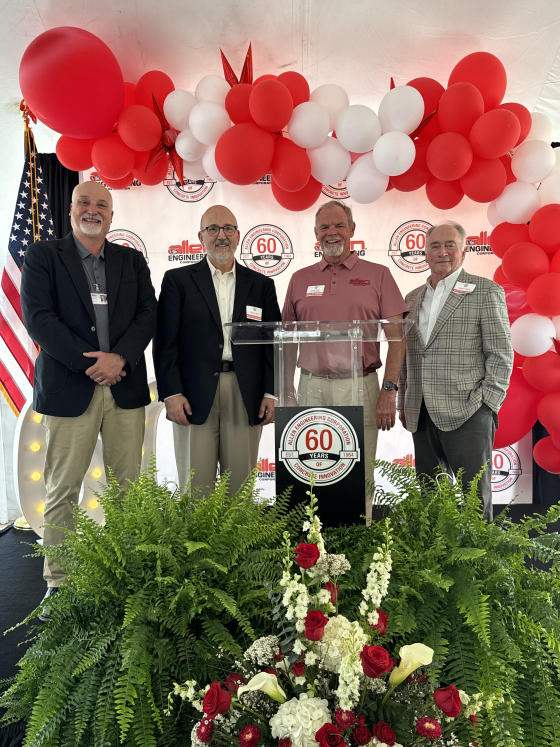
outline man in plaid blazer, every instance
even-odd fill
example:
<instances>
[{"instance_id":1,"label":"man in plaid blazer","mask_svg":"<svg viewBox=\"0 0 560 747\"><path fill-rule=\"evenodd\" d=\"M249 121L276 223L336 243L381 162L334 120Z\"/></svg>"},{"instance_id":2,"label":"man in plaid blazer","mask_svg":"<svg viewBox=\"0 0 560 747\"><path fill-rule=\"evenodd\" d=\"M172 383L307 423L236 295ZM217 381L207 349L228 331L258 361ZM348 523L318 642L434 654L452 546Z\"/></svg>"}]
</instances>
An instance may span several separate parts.
<instances>
[{"instance_id":1,"label":"man in plaid blazer","mask_svg":"<svg viewBox=\"0 0 560 747\"><path fill-rule=\"evenodd\" d=\"M458 224L446 221L429 229L426 239L426 257L431 273L426 284L410 292L405 299L415 324L408 335L405 361L401 372L398 405L401 422L414 435L416 474L433 477L441 464L449 474L463 468L463 483L467 485L487 462L488 466L479 484L479 493L483 501L485 520L492 520L491 468L492 450L498 411L505 398L513 363L509 321L503 288L491 280L469 274L462 269L465 253L466 231Z\"/></svg>"}]
</instances>

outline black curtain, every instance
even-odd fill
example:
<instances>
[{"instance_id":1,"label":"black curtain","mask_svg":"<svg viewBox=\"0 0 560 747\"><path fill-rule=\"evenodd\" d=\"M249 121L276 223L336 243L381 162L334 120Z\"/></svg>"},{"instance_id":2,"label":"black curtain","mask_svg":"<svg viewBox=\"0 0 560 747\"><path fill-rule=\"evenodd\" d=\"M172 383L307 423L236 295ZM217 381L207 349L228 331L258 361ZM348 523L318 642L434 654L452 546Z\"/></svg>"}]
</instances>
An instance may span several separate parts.
<instances>
[{"instance_id":1,"label":"black curtain","mask_svg":"<svg viewBox=\"0 0 560 747\"><path fill-rule=\"evenodd\" d=\"M39 163L42 169L42 177L46 191L54 228L54 238L60 239L70 233L71 227L69 213L73 188L79 184L79 172L72 171L64 167L58 159L55 153L38 154Z\"/></svg>"}]
</instances>

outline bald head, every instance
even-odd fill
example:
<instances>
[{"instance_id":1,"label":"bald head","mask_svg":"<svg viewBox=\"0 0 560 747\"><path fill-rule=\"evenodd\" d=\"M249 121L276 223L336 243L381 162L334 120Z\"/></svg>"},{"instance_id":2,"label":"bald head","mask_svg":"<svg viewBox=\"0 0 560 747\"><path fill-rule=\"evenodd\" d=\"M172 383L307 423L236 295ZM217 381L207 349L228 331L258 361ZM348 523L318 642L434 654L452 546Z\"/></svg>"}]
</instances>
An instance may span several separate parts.
<instances>
[{"instance_id":1,"label":"bald head","mask_svg":"<svg viewBox=\"0 0 560 747\"><path fill-rule=\"evenodd\" d=\"M201 218L201 229L199 233L199 239L203 244L209 259L214 265L223 271L228 271L233 264L235 251L239 243L240 236L235 215L226 207L219 204L208 209ZM211 227L215 227L211 236L207 229Z\"/></svg>"},{"instance_id":2,"label":"bald head","mask_svg":"<svg viewBox=\"0 0 560 747\"><path fill-rule=\"evenodd\" d=\"M79 241L89 248L91 244L102 246L110 227L113 214L113 203L111 194L100 182L88 181L76 186L73 191L70 212L71 222L74 234Z\"/></svg>"},{"instance_id":3,"label":"bald head","mask_svg":"<svg viewBox=\"0 0 560 747\"><path fill-rule=\"evenodd\" d=\"M211 225L217 225L222 226L228 224L237 226L237 221L234 215L227 207L220 205L210 207L201 218L201 223L200 225L201 229L205 228Z\"/></svg>"}]
</instances>

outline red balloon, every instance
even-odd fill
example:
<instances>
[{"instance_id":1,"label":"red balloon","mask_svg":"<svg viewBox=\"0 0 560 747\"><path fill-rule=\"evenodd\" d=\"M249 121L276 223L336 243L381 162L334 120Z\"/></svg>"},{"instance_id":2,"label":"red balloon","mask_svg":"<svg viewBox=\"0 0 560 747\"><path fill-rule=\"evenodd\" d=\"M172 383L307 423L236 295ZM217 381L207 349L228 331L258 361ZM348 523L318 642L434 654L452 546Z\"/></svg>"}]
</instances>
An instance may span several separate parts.
<instances>
[{"instance_id":1,"label":"red balloon","mask_svg":"<svg viewBox=\"0 0 560 747\"><path fill-rule=\"evenodd\" d=\"M136 84L129 82L124 81L125 91L125 96L124 109L136 103L135 98Z\"/></svg>"},{"instance_id":2,"label":"red balloon","mask_svg":"<svg viewBox=\"0 0 560 747\"><path fill-rule=\"evenodd\" d=\"M311 176L306 186L302 189L296 192L289 192L281 189L272 178L271 182L272 192L275 198L280 205L286 209L293 211L300 211L308 209L317 201L321 194L323 185Z\"/></svg>"},{"instance_id":3,"label":"red balloon","mask_svg":"<svg viewBox=\"0 0 560 747\"><path fill-rule=\"evenodd\" d=\"M486 52L475 52L461 59L453 69L449 78L448 87L459 82L468 82L474 85L480 92L484 100L486 111L493 109L500 104L506 91L507 83L507 76L504 66L496 56Z\"/></svg>"},{"instance_id":4,"label":"red balloon","mask_svg":"<svg viewBox=\"0 0 560 747\"><path fill-rule=\"evenodd\" d=\"M22 94L29 107L45 125L56 131L68 136L87 139L101 137L113 128L124 105L125 91L123 76L118 61L107 45L88 31L69 26L50 29L36 37L26 49L20 65L19 78ZM93 62L95 67L95 73L86 77L85 71L91 68Z\"/></svg>"},{"instance_id":5,"label":"red balloon","mask_svg":"<svg viewBox=\"0 0 560 747\"><path fill-rule=\"evenodd\" d=\"M144 106L135 104L124 109L119 118L118 123L118 131L121 138L126 145L136 151L144 151L154 148L161 138L162 132L162 128L159 120L154 111Z\"/></svg>"},{"instance_id":6,"label":"red balloon","mask_svg":"<svg viewBox=\"0 0 560 747\"><path fill-rule=\"evenodd\" d=\"M538 419L549 432L560 432L560 392L555 392L553 393L549 393L543 396L538 407Z\"/></svg>"},{"instance_id":7,"label":"red balloon","mask_svg":"<svg viewBox=\"0 0 560 747\"><path fill-rule=\"evenodd\" d=\"M510 283L526 290L532 282L538 277L544 273L548 273L550 264L546 253L537 245L527 242L520 242L510 247L503 258L502 265L503 270L506 277Z\"/></svg>"},{"instance_id":8,"label":"red balloon","mask_svg":"<svg viewBox=\"0 0 560 747\"><path fill-rule=\"evenodd\" d=\"M475 155L470 169L460 180L462 189L467 197L476 202L483 203L488 203L499 197L506 185L506 170L500 159L485 159Z\"/></svg>"},{"instance_id":9,"label":"red balloon","mask_svg":"<svg viewBox=\"0 0 560 747\"><path fill-rule=\"evenodd\" d=\"M488 240L494 254L498 257L503 258L507 250L514 244L521 242L530 242L528 225L524 224L512 224L505 222L495 227L490 235Z\"/></svg>"},{"instance_id":10,"label":"red balloon","mask_svg":"<svg viewBox=\"0 0 560 747\"><path fill-rule=\"evenodd\" d=\"M560 235L560 204L550 204L544 206L537 210L531 219L529 226L529 232L532 242L536 243L544 249L547 247L553 247L558 244L558 239Z\"/></svg>"},{"instance_id":11,"label":"red balloon","mask_svg":"<svg viewBox=\"0 0 560 747\"><path fill-rule=\"evenodd\" d=\"M440 99L445 90L443 86L437 81L433 79L425 77L419 77L408 82L407 85L412 87L419 91L424 101L424 111L423 118L425 118L437 110ZM438 114L435 114L425 126L421 130L420 135L423 140L430 141L442 132L440 125Z\"/></svg>"},{"instance_id":12,"label":"red balloon","mask_svg":"<svg viewBox=\"0 0 560 747\"><path fill-rule=\"evenodd\" d=\"M546 247L541 247L547 254L554 255L550 257L551 261L558 251L560 251L560 244L555 244L554 246ZM552 270L551 268L551 271L558 272L560 272L560 269Z\"/></svg>"},{"instance_id":13,"label":"red balloon","mask_svg":"<svg viewBox=\"0 0 560 747\"><path fill-rule=\"evenodd\" d=\"M532 124L532 118L528 109L519 103L509 102L498 105L497 109L506 109L510 111L518 118L520 125L520 135L516 145L518 145L524 141L530 131Z\"/></svg>"},{"instance_id":14,"label":"red balloon","mask_svg":"<svg viewBox=\"0 0 560 747\"><path fill-rule=\"evenodd\" d=\"M104 184L108 187L113 190L120 190L125 189L131 185L134 179L134 175L130 172L128 175L120 179L110 179L100 174L99 173L99 177Z\"/></svg>"},{"instance_id":15,"label":"red balloon","mask_svg":"<svg viewBox=\"0 0 560 747\"><path fill-rule=\"evenodd\" d=\"M504 287L510 284L504 273L501 265L499 265L495 271L493 275L493 281L500 285Z\"/></svg>"},{"instance_id":16,"label":"red balloon","mask_svg":"<svg viewBox=\"0 0 560 747\"><path fill-rule=\"evenodd\" d=\"M550 272L556 273L560 272L560 249L556 251L551 260L550 268Z\"/></svg>"},{"instance_id":17,"label":"red balloon","mask_svg":"<svg viewBox=\"0 0 560 747\"><path fill-rule=\"evenodd\" d=\"M525 290L516 286L509 284L503 284L504 289L510 324L520 317L532 311L527 302L527 294Z\"/></svg>"},{"instance_id":18,"label":"red balloon","mask_svg":"<svg viewBox=\"0 0 560 747\"><path fill-rule=\"evenodd\" d=\"M443 132L455 132L468 138L473 125L484 113L484 101L480 92L475 86L467 82L460 82L450 86L442 95L439 103L438 114L440 126Z\"/></svg>"},{"instance_id":19,"label":"red balloon","mask_svg":"<svg viewBox=\"0 0 560 747\"><path fill-rule=\"evenodd\" d=\"M433 206L443 210L451 209L460 203L464 195L459 180L451 181L444 181L432 176L428 181L426 185L426 194L428 199Z\"/></svg>"},{"instance_id":20,"label":"red balloon","mask_svg":"<svg viewBox=\"0 0 560 747\"><path fill-rule=\"evenodd\" d=\"M115 133L111 133L97 140L92 147L92 158L93 164L98 173L103 174L108 178L119 180L131 173L135 160L135 153L123 143L119 135Z\"/></svg>"},{"instance_id":21,"label":"red balloon","mask_svg":"<svg viewBox=\"0 0 560 747\"><path fill-rule=\"evenodd\" d=\"M288 88L292 97L294 108L300 104L309 101L310 93L310 88L308 83L304 76L294 71L288 71L279 75L277 79L280 82Z\"/></svg>"},{"instance_id":22,"label":"red balloon","mask_svg":"<svg viewBox=\"0 0 560 747\"><path fill-rule=\"evenodd\" d=\"M555 474L560 474L560 449L555 444L553 438L549 436L538 441L535 445L533 451L533 456L534 460L540 467L548 472Z\"/></svg>"},{"instance_id":23,"label":"red balloon","mask_svg":"<svg viewBox=\"0 0 560 747\"><path fill-rule=\"evenodd\" d=\"M514 352L514 359L513 366L517 368L521 368L523 366L525 359L526 361L526 356L521 355L515 351Z\"/></svg>"},{"instance_id":24,"label":"red balloon","mask_svg":"<svg viewBox=\"0 0 560 747\"><path fill-rule=\"evenodd\" d=\"M520 123L516 116L510 111L503 109L495 109L486 113L476 121L471 130L469 138L474 153L484 158L490 159L499 158L504 155L514 147L520 136Z\"/></svg>"},{"instance_id":25,"label":"red balloon","mask_svg":"<svg viewBox=\"0 0 560 747\"><path fill-rule=\"evenodd\" d=\"M149 71L142 76L136 85L135 98L136 104L142 105L154 111L152 93L157 100L163 112L164 101L168 94L175 90L174 84L169 76L162 72L158 71Z\"/></svg>"},{"instance_id":26,"label":"red balloon","mask_svg":"<svg viewBox=\"0 0 560 747\"><path fill-rule=\"evenodd\" d=\"M270 132L277 132L287 125L292 115L293 109L293 100L288 88L277 80L264 80L258 87L254 87L249 99L249 107L251 115L257 125Z\"/></svg>"},{"instance_id":27,"label":"red balloon","mask_svg":"<svg viewBox=\"0 0 560 747\"><path fill-rule=\"evenodd\" d=\"M169 162L167 156L163 156L146 171L145 167L152 151L136 152L134 168L132 170L134 177L144 185L149 186L154 186L160 184L165 179L169 169Z\"/></svg>"},{"instance_id":28,"label":"red balloon","mask_svg":"<svg viewBox=\"0 0 560 747\"><path fill-rule=\"evenodd\" d=\"M235 124L239 124L245 122L253 122L249 107L249 98L255 86L248 84L239 84L233 86L227 94L225 101L225 107L231 120Z\"/></svg>"},{"instance_id":29,"label":"red balloon","mask_svg":"<svg viewBox=\"0 0 560 747\"><path fill-rule=\"evenodd\" d=\"M278 186L283 190L289 192L294 192L302 190L309 182L311 175L311 167L310 160L305 150L291 141L284 137L279 137L275 144L274 155L271 166L271 171L272 177Z\"/></svg>"},{"instance_id":30,"label":"red balloon","mask_svg":"<svg viewBox=\"0 0 560 747\"><path fill-rule=\"evenodd\" d=\"M551 317L560 315L560 274L549 272L541 275L532 281L527 290L527 300L533 311L539 315Z\"/></svg>"},{"instance_id":31,"label":"red balloon","mask_svg":"<svg viewBox=\"0 0 560 747\"><path fill-rule=\"evenodd\" d=\"M506 185L517 181L517 179L513 173L512 168L512 157L508 154L500 157L499 161L500 160L504 166L506 171Z\"/></svg>"},{"instance_id":32,"label":"red balloon","mask_svg":"<svg viewBox=\"0 0 560 747\"><path fill-rule=\"evenodd\" d=\"M253 123L241 123L233 126L222 135L218 141L215 152L215 159L218 170L226 180L234 184L245 185L253 183L262 177L270 168L274 152L274 137Z\"/></svg>"},{"instance_id":33,"label":"red balloon","mask_svg":"<svg viewBox=\"0 0 560 747\"><path fill-rule=\"evenodd\" d=\"M514 367L511 377L505 400L499 411L499 427L495 432L494 449L499 449L517 442L530 431L537 419L537 409L542 393L536 390L526 382L521 369Z\"/></svg>"},{"instance_id":34,"label":"red balloon","mask_svg":"<svg viewBox=\"0 0 560 747\"><path fill-rule=\"evenodd\" d=\"M415 159L411 167L403 174L391 177L391 182L396 189L403 192L413 192L426 184L431 175L427 165L426 158L429 143L421 140L415 141L416 154Z\"/></svg>"},{"instance_id":35,"label":"red balloon","mask_svg":"<svg viewBox=\"0 0 560 747\"><path fill-rule=\"evenodd\" d=\"M456 181L466 174L472 164L473 154L469 141L460 134L449 132L437 136L430 144L427 151L427 164L430 171L435 177L444 181Z\"/></svg>"},{"instance_id":36,"label":"red balloon","mask_svg":"<svg viewBox=\"0 0 560 747\"><path fill-rule=\"evenodd\" d=\"M57 142L56 147L56 153L58 158L62 165L71 170L76 171L85 171L92 168L93 164L91 156L92 147L97 139L80 139L62 135Z\"/></svg>"},{"instance_id":37,"label":"red balloon","mask_svg":"<svg viewBox=\"0 0 560 747\"><path fill-rule=\"evenodd\" d=\"M527 357L523 364L523 374L527 382L534 388L540 391L548 393L560 391L560 356L556 352L548 351L542 355L534 357Z\"/></svg>"},{"instance_id":38,"label":"red balloon","mask_svg":"<svg viewBox=\"0 0 560 747\"><path fill-rule=\"evenodd\" d=\"M254 81L253 82L253 86L255 86L261 83L262 81L267 80L276 80L278 76L271 74L264 74L258 78Z\"/></svg>"},{"instance_id":39,"label":"red balloon","mask_svg":"<svg viewBox=\"0 0 560 747\"><path fill-rule=\"evenodd\" d=\"M560 448L560 432L556 433L552 432L554 433L549 433L552 438L553 442L556 447Z\"/></svg>"}]
</instances>

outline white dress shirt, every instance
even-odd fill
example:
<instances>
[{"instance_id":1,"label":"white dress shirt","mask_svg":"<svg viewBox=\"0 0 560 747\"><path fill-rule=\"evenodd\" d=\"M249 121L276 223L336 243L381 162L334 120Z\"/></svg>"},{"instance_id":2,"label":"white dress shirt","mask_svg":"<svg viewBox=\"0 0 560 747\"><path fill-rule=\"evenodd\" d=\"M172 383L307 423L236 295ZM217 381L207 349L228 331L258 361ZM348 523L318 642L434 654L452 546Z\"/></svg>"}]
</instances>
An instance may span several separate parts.
<instances>
[{"instance_id":1,"label":"white dress shirt","mask_svg":"<svg viewBox=\"0 0 560 747\"><path fill-rule=\"evenodd\" d=\"M232 361L231 342L229 331L224 325L232 321L235 292L236 278L236 265L235 260L231 270L227 272L223 273L211 263L207 256L208 264L212 277L219 307L221 321L223 326L224 345L223 349L222 360Z\"/></svg>"},{"instance_id":2,"label":"white dress shirt","mask_svg":"<svg viewBox=\"0 0 560 747\"><path fill-rule=\"evenodd\" d=\"M427 344L438 317L454 286L463 267L458 267L460 268L439 282L434 290L430 283L430 277L426 282L426 290L421 304L419 309L418 322L419 330L425 345Z\"/></svg>"}]
</instances>

